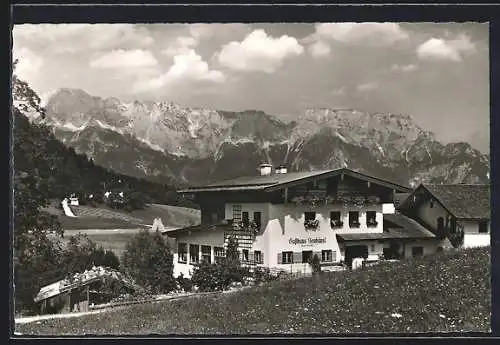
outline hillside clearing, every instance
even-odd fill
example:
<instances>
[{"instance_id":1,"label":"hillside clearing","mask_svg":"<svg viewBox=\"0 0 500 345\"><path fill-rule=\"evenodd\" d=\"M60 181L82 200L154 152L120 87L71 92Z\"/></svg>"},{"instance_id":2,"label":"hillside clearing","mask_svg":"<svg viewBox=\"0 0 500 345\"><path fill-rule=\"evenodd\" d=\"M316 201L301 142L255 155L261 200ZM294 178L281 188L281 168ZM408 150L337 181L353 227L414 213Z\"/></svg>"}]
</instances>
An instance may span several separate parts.
<instances>
[{"instance_id":1,"label":"hillside clearing","mask_svg":"<svg viewBox=\"0 0 500 345\"><path fill-rule=\"evenodd\" d=\"M420 259L408 260L395 263L384 263L353 272L340 272L288 281L279 281L229 294L206 296L194 299L131 306L124 310L110 312L70 319L46 320L31 324L16 325L16 331L26 335L145 334L264 334L280 333L299 334L379 332L489 332L491 309L490 258L489 247L460 250L438 254Z\"/></svg>"},{"instance_id":2,"label":"hillside clearing","mask_svg":"<svg viewBox=\"0 0 500 345\"><path fill-rule=\"evenodd\" d=\"M154 218L161 218L165 227L183 227L198 224L200 220L200 211L198 210L175 206L156 204L148 204L145 209L128 212L112 209L103 205L97 207L85 206L70 206L77 217L74 218L65 216L62 210L55 207L55 202L44 210L57 216L64 230L104 229L135 229L139 227L143 228L153 224Z\"/></svg>"}]
</instances>

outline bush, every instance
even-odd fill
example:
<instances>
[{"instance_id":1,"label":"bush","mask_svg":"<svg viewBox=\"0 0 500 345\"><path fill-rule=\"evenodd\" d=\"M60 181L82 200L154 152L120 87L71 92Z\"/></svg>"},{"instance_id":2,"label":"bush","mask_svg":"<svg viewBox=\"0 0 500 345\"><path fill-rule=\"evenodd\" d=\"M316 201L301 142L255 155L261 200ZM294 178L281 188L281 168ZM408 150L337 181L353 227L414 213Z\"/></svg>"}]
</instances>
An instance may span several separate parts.
<instances>
[{"instance_id":1,"label":"bush","mask_svg":"<svg viewBox=\"0 0 500 345\"><path fill-rule=\"evenodd\" d=\"M222 263L218 264L214 264L203 262L195 267L192 278L192 283L198 287L200 291L215 291L226 290L233 283L243 283L245 277L251 276L247 267L242 267L239 259L238 244L234 238L230 237L227 245L226 256Z\"/></svg>"},{"instance_id":2,"label":"bush","mask_svg":"<svg viewBox=\"0 0 500 345\"><path fill-rule=\"evenodd\" d=\"M191 291L191 290L193 286L191 279L184 277L185 276L181 273L177 278L177 282L179 287L184 291L187 292Z\"/></svg>"},{"instance_id":3,"label":"bush","mask_svg":"<svg viewBox=\"0 0 500 345\"><path fill-rule=\"evenodd\" d=\"M64 269L66 274L80 273L95 266L103 266L119 270L120 264L118 257L110 250L104 250L102 246L98 247L96 243L91 240L86 234L79 234L71 237L67 246L63 253L63 257Z\"/></svg>"},{"instance_id":4,"label":"bush","mask_svg":"<svg viewBox=\"0 0 500 345\"><path fill-rule=\"evenodd\" d=\"M256 267L254 270L253 275L254 280L255 278L255 283L258 284L266 282L273 281L279 279L279 275L271 273L270 269L266 267Z\"/></svg>"},{"instance_id":5,"label":"bush","mask_svg":"<svg viewBox=\"0 0 500 345\"><path fill-rule=\"evenodd\" d=\"M122 258L122 268L124 272L132 277L138 284L143 286L149 291L155 293L165 293L175 289L176 283L173 277L173 256L167 242L159 232L151 232L147 230L143 230L135 235L126 245Z\"/></svg>"}]
</instances>

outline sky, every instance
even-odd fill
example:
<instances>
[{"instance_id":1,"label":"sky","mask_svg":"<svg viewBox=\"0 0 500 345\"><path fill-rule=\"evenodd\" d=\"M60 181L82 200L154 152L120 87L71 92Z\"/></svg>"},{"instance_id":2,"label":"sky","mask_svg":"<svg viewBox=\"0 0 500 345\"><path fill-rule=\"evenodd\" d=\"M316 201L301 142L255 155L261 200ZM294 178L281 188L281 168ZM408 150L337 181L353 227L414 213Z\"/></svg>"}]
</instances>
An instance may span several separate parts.
<instances>
[{"instance_id":1,"label":"sky","mask_svg":"<svg viewBox=\"0 0 500 345\"><path fill-rule=\"evenodd\" d=\"M127 101L172 101L186 106L235 111L258 109L291 121L309 108L350 108L371 112L382 112L411 115L417 124L435 133L438 139L444 142L466 141L485 153L489 151L489 28L487 23L381 23L167 24L25 24L13 27L13 58L20 58L15 74L28 82L44 101L60 88L78 88L98 97L115 97Z\"/></svg>"}]
</instances>

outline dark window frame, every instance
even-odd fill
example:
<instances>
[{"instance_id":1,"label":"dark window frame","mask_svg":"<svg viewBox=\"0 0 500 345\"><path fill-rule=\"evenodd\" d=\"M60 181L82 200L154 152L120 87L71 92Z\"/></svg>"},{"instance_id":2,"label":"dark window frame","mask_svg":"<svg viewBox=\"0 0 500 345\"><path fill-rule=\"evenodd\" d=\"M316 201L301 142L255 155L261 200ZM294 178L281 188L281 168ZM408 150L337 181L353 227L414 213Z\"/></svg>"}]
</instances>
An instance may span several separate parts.
<instances>
[{"instance_id":1,"label":"dark window frame","mask_svg":"<svg viewBox=\"0 0 500 345\"><path fill-rule=\"evenodd\" d=\"M366 223L368 227L375 227L378 225L378 221L377 223L376 218L377 212L375 211L366 211ZM373 217L371 216L372 214L373 216Z\"/></svg>"},{"instance_id":2,"label":"dark window frame","mask_svg":"<svg viewBox=\"0 0 500 345\"><path fill-rule=\"evenodd\" d=\"M255 211L253 214L253 220L256 224L258 229L260 229L262 225L262 212L258 211Z\"/></svg>"},{"instance_id":3,"label":"dark window frame","mask_svg":"<svg viewBox=\"0 0 500 345\"><path fill-rule=\"evenodd\" d=\"M196 244L189 244L189 262L190 264L195 263L199 263L200 261L200 255L199 251L200 249L200 245ZM195 251L190 250L193 248L195 247L198 249ZM196 260L192 260L193 257L197 259ZM197 255L193 256L194 252Z\"/></svg>"},{"instance_id":4,"label":"dark window frame","mask_svg":"<svg viewBox=\"0 0 500 345\"><path fill-rule=\"evenodd\" d=\"M206 259L206 262L211 263L211 253L212 249L211 246L205 245L201 245L201 261L205 261ZM207 249L208 247L209 251L208 253L204 253L204 249Z\"/></svg>"},{"instance_id":5,"label":"dark window frame","mask_svg":"<svg viewBox=\"0 0 500 345\"><path fill-rule=\"evenodd\" d=\"M181 263L187 263L188 259L188 247L187 243L178 243L177 249L178 251L178 262ZM183 246L184 250L181 251L181 246Z\"/></svg>"},{"instance_id":6,"label":"dark window frame","mask_svg":"<svg viewBox=\"0 0 500 345\"><path fill-rule=\"evenodd\" d=\"M412 258L421 257L423 256L424 252L424 247L422 246L412 246ZM418 252L415 251L418 250Z\"/></svg>"},{"instance_id":7,"label":"dark window frame","mask_svg":"<svg viewBox=\"0 0 500 345\"><path fill-rule=\"evenodd\" d=\"M281 264L292 264L293 262L293 251L284 251L280 254L282 254L282 257ZM286 260L286 258L289 258L289 260Z\"/></svg>"},{"instance_id":8,"label":"dark window frame","mask_svg":"<svg viewBox=\"0 0 500 345\"><path fill-rule=\"evenodd\" d=\"M311 221L316 220L316 215L317 215L315 211L306 211L308 212L304 212L305 221ZM310 217L312 213L315 216L312 218L308 217L308 214Z\"/></svg>"},{"instance_id":9,"label":"dark window frame","mask_svg":"<svg viewBox=\"0 0 500 345\"><path fill-rule=\"evenodd\" d=\"M257 263L261 264L263 263L262 256L262 251L258 250L257 250L255 251L254 252L254 262Z\"/></svg>"},{"instance_id":10,"label":"dark window frame","mask_svg":"<svg viewBox=\"0 0 500 345\"><path fill-rule=\"evenodd\" d=\"M349 227L352 228L359 228L360 226L360 220L359 222L360 216L360 212L358 211L349 211L348 215L349 219ZM352 215L356 215L356 220L353 220L351 216Z\"/></svg>"},{"instance_id":11,"label":"dark window frame","mask_svg":"<svg viewBox=\"0 0 500 345\"><path fill-rule=\"evenodd\" d=\"M486 220L482 220L478 222L478 233L485 234L489 233L488 228L488 221ZM482 231L483 230L485 231Z\"/></svg>"},{"instance_id":12,"label":"dark window frame","mask_svg":"<svg viewBox=\"0 0 500 345\"><path fill-rule=\"evenodd\" d=\"M333 250L329 249L327 250L322 250L321 255L321 262L333 262ZM329 252L329 257L330 259L328 261L328 254ZM326 254L327 260L325 260L325 254Z\"/></svg>"}]
</instances>

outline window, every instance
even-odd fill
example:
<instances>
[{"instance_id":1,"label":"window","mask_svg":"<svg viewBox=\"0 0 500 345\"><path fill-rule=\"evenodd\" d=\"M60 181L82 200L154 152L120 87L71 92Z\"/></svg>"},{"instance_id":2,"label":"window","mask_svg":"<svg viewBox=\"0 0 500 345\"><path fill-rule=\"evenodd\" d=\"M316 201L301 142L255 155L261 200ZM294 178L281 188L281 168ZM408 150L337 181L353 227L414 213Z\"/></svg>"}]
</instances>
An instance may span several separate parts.
<instances>
[{"instance_id":1,"label":"window","mask_svg":"<svg viewBox=\"0 0 500 345\"><path fill-rule=\"evenodd\" d=\"M479 224L479 233L488 233L488 221L480 221Z\"/></svg>"},{"instance_id":2,"label":"window","mask_svg":"<svg viewBox=\"0 0 500 345\"><path fill-rule=\"evenodd\" d=\"M302 263L308 263L312 260L313 252L311 251L302 251Z\"/></svg>"},{"instance_id":3,"label":"window","mask_svg":"<svg viewBox=\"0 0 500 345\"><path fill-rule=\"evenodd\" d=\"M316 212L305 212L305 221L312 221L316 219Z\"/></svg>"},{"instance_id":4,"label":"window","mask_svg":"<svg viewBox=\"0 0 500 345\"><path fill-rule=\"evenodd\" d=\"M191 264L198 263L199 263L199 245L195 245L191 244L189 246L189 259Z\"/></svg>"},{"instance_id":5,"label":"window","mask_svg":"<svg viewBox=\"0 0 500 345\"><path fill-rule=\"evenodd\" d=\"M349 226L352 228L357 228L360 226L359 219L359 212L357 211L350 211L349 214Z\"/></svg>"},{"instance_id":6,"label":"window","mask_svg":"<svg viewBox=\"0 0 500 345\"><path fill-rule=\"evenodd\" d=\"M441 232L444 230L444 218L442 217L438 217L437 220L437 229L440 233Z\"/></svg>"},{"instance_id":7,"label":"window","mask_svg":"<svg viewBox=\"0 0 500 345\"><path fill-rule=\"evenodd\" d=\"M205 245L201 246L202 257L202 261L209 263L211 263L211 246L203 246Z\"/></svg>"},{"instance_id":8,"label":"window","mask_svg":"<svg viewBox=\"0 0 500 345\"><path fill-rule=\"evenodd\" d=\"M378 223L377 224L376 217L376 212L374 211L367 211L366 214L366 223L368 227L376 227Z\"/></svg>"},{"instance_id":9,"label":"window","mask_svg":"<svg viewBox=\"0 0 500 345\"><path fill-rule=\"evenodd\" d=\"M260 251L254 251L254 259L255 263L263 264L261 263L263 263L263 259L262 252Z\"/></svg>"},{"instance_id":10,"label":"window","mask_svg":"<svg viewBox=\"0 0 500 345\"><path fill-rule=\"evenodd\" d=\"M341 212L339 211L334 211L330 212L330 222L331 228L341 227L343 226L343 222L341 220Z\"/></svg>"},{"instance_id":11,"label":"window","mask_svg":"<svg viewBox=\"0 0 500 345\"><path fill-rule=\"evenodd\" d=\"M258 229L262 228L261 227L261 212L254 212L253 219L256 224Z\"/></svg>"},{"instance_id":12,"label":"window","mask_svg":"<svg viewBox=\"0 0 500 345\"><path fill-rule=\"evenodd\" d=\"M241 257L242 261L247 262L249 261L249 250L247 249L243 249L241 255Z\"/></svg>"},{"instance_id":13,"label":"window","mask_svg":"<svg viewBox=\"0 0 500 345\"><path fill-rule=\"evenodd\" d=\"M332 250L322 250L322 262L332 262L333 260Z\"/></svg>"},{"instance_id":14,"label":"window","mask_svg":"<svg viewBox=\"0 0 500 345\"><path fill-rule=\"evenodd\" d=\"M370 251L373 252L375 252L375 245L371 245L370 247Z\"/></svg>"},{"instance_id":15,"label":"window","mask_svg":"<svg viewBox=\"0 0 500 345\"><path fill-rule=\"evenodd\" d=\"M222 247L214 247L214 260L216 264L222 263L223 260L225 256L224 248Z\"/></svg>"},{"instance_id":16,"label":"window","mask_svg":"<svg viewBox=\"0 0 500 345\"><path fill-rule=\"evenodd\" d=\"M248 226L249 224L249 213L245 211L246 212L242 212L242 219L243 225Z\"/></svg>"},{"instance_id":17,"label":"window","mask_svg":"<svg viewBox=\"0 0 500 345\"><path fill-rule=\"evenodd\" d=\"M281 263L284 264L288 264L293 262L293 252L289 251L285 252L282 252L282 258Z\"/></svg>"},{"instance_id":18,"label":"window","mask_svg":"<svg viewBox=\"0 0 500 345\"><path fill-rule=\"evenodd\" d=\"M423 256L423 247L419 246L415 247L412 247L412 257L419 257Z\"/></svg>"},{"instance_id":19,"label":"window","mask_svg":"<svg viewBox=\"0 0 500 345\"><path fill-rule=\"evenodd\" d=\"M179 243L178 246L178 262L181 263L186 263L187 261L187 244L185 243Z\"/></svg>"}]
</instances>

